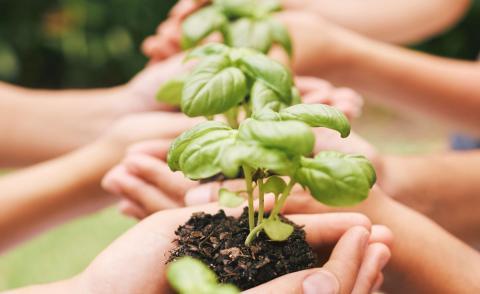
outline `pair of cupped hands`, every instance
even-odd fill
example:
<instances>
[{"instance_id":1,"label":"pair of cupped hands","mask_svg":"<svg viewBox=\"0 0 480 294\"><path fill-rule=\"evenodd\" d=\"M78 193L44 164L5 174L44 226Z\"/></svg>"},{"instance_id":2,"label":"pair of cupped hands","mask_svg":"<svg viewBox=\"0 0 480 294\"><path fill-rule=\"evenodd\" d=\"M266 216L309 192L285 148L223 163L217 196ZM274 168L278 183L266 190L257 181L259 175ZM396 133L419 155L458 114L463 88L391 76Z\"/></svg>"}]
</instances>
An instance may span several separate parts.
<instances>
[{"instance_id":1,"label":"pair of cupped hands","mask_svg":"<svg viewBox=\"0 0 480 294\"><path fill-rule=\"evenodd\" d=\"M125 144L137 143L128 148L125 159L105 176L101 185L110 193L121 196L120 209L124 214L143 220L122 236L101 253L83 273L67 282L74 284L74 288L95 293L167 293L171 291L165 277L167 253L173 248L174 232L177 227L186 222L193 212L202 211L213 213L222 208L215 202L220 187L234 188L244 183L237 180L202 185L187 179L180 173L172 173L165 162L168 149L173 139L201 121L160 105L155 105L153 94L162 82L189 69L190 65L182 63L179 42L181 20L199 6L198 1L181 0L172 11L169 19L159 27L157 35L146 40L143 47L145 54L151 58L150 65L125 87L133 97L143 97L140 101L145 109L156 112L140 113L123 119L113 127L109 135L115 141ZM314 200L299 189L290 196L294 200L287 203L284 214L295 223L304 226L309 244L320 254L327 248L334 248L323 267L289 274L247 291L245 293L369 293L379 288L383 281L382 270L390 258L390 248L393 238L390 231L384 226L374 225L363 214L330 212L327 208L315 203L314 207L320 207L313 215L311 209L306 215L303 208ZM324 103L339 108L350 120L360 115L363 101L360 95L350 89L334 87L326 81L309 77L296 77L296 82L305 103ZM316 151L331 150L364 154L376 163L376 150L355 134L344 140L331 130L316 129ZM230 215L240 215L241 209L223 209ZM267 208L271 202L267 199Z\"/></svg>"}]
</instances>

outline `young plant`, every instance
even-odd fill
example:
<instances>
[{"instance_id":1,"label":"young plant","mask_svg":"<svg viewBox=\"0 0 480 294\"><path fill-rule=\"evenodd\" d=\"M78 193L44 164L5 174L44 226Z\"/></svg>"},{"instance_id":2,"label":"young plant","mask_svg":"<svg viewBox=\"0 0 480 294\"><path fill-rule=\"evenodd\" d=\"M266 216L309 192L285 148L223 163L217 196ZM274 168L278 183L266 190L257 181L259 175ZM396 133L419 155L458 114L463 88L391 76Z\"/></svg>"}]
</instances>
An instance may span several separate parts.
<instances>
[{"instance_id":1,"label":"young plant","mask_svg":"<svg viewBox=\"0 0 480 294\"><path fill-rule=\"evenodd\" d=\"M173 79L162 85L156 98L165 103L181 106L182 112L191 117L200 116L210 117L222 113L231 127L238 128L238 119L240 111L244 111L247 117L254 113L267 108L275 112L289 106L300 102L298 91L293 85L293 81L290 72L286 67L262 54L252 50L246 49L233 48L220 44L209 44L193 50L187 55L187 59L197 58L201 60L190 74L183 77Z\"/></svg>"},{"instance_id":2,"label":"young plant","mask_svg":"<svg viewBox=\"0 0 480 294\"><path fill-rule=\"evenodd\" d=\"M240 292L236 287L230 284L221 284L219 283L215 274L209 267L198 260L191 257L182 257L170 264L167 271L167 278L170 284L175 291L180 294L239 294Z\"/></svg>"},{"instance_id":3,"label":"young plant","mask_svg":"<svg viewBox=\"0 0 480 294\"><path fill-rule=\"evenodd\" d=\"M278 0L213 0L211 5L199 10L187 18L182 25L182 35L181 44L184 49L189 49L196 46L203 40L214 32L220 32L223 37L224 43L230 46L240 48L250 48L265 53L269 51L273 44L277 43L283 47L286 52L290 55L292 54L292 47L290 37L286 28L272 17L272 13L281 10L281 6Z\"/></svg>"},{"instance_id":4,"label":"young plant","mask_svg":"<svg viewBox=\"0 0 480 294\"><path fill-rule=\"evenodd\" d=\"M347 119L341 112L329 106L317 104L313 105L298 104L275 112L269 108L265 108L244 121L235 129L221 122L210 121L203 123L184 133L173 142L168 154L168 165L174 171L181 171L189 178L195 180L204 179L220 173L228 177L236 177L242 169L246 186L243 191L230 192L222 191L220 197L223 202L234 194L238 205L238 196L245 195L248 200L249 224L250 233L245 241L248 246L262 230L274 241L282 241L287 239L293 231L292 225L281 222L279 214L294 185L298 183L308 190L316 200L328 205L337 206L353 205L365 199L375 181L375 172L369 161L364 156L347 155L332 151L322 152L311 158L315 141L315 137L310 127L325 127L338 131L343 138L349 135L350 127ZM264 204L264 195L269 192L274 193L276 197L274 205L269 217L265 219ZM257 220L255 220L254 201L254 189L258 190L259 207Z\"/></svg>"}]
</instances>

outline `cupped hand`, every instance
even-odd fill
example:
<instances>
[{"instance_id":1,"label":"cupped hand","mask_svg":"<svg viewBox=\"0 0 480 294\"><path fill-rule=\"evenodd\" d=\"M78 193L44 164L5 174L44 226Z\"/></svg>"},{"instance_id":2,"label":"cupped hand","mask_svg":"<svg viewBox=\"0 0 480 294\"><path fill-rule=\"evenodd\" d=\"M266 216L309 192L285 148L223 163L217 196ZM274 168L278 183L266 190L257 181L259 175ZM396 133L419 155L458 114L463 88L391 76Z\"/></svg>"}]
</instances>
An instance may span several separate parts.
<instances>
[{"instance_id":1,"label":"cupped hand","mask_svg":"<svg viewBox=\"0 0 480 294\"><path fill-rule=\"evenodd\" d=\"M288 218L300 225L304 225L308 242L315 251L336 245L328 262L321 268L294 273L277 279L248 291L246 293L313 293L367 293L380 284L382 279L381 270L390 257L389 245L392 237L388 229L376 230L364 215L349 213L334 213L317 215L289 215ZM75 289L89 293L169 293L170 291L165 275L168 252L173 249L174 231L180 225L186 222L193 212L200 211L215 213L219 208L216 203L205 206L170 210L159 212L145 219L119 238L106 249L88 266L86 270L73 280ZM242 209L227 209L226 214L239 216Z\"/></svg>"}]
</instances>

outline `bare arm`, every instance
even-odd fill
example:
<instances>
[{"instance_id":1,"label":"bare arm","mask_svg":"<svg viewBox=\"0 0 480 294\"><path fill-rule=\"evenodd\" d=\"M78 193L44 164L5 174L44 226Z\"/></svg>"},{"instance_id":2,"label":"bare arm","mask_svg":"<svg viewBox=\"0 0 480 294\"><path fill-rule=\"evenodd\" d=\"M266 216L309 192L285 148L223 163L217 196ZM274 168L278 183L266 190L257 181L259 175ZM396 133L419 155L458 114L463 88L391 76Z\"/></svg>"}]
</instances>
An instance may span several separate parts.
<instances>
[{"instance_id":1,"label":"bare arm","mask_svg":"<svg viewBox=\"0 0 480 294\"><path fill-rule=\"evenodd\" d=\"M361 1L355 0L284 0L284 5L289 9L301 9L316 13L327 20L371 38L383 41L402 44L416 42L440 33L453 25L463 16L470 6L470 0L426 0L422 1L410 0L365 0Z\"/></svg>"},{"instance_id":2,"label":"bare arm","mask_svg":"<svg viewBox=\"0 0 480 294\"><path fill-rule=\"evenodd\" d=\"M295 49L294 70L300 74L314 75L323 77L339 85L345 85L360 91L367 97L406 108L410 111L420 111L425 114L431 114L444 119L453 125L480 135L480 89L477 85L480 81L480 65L476 62L466 62L437 57L385 44L368 39L325 22L313 16L306 14L291 14L285 13L280 17L289 26L294 39ZM312 35L319 36L312 39Z\"/></svg>"}]
</instances>

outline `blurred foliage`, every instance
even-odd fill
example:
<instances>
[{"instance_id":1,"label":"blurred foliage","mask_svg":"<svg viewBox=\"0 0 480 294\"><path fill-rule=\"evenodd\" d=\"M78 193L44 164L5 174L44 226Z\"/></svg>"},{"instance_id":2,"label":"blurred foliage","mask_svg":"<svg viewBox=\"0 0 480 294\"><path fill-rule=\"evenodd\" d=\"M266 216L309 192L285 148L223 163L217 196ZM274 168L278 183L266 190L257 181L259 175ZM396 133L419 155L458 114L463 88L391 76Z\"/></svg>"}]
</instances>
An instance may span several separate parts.
<instances>
[{"instance_id":1,"label":"blurred foliage","mask_svg":"<svg viewBox=\"0 0 480 294\"><path fill-rule=\"evenodd\" d=\"M56 88L69 87L92 87L118 84L126 81L144 66L146 59L139 50L142 40L148 35L153 33L156 27L165 17L175 0L140 0L136 1L122 0L47 0L43 1L21 0L12 1L0 0L0 79L27 86ZM416 46L414 48L439 55L467 59L474 59L480 50L480 0L477 0L467 17L457 26L443 35Z\"/></svg>"}]
</instances>

